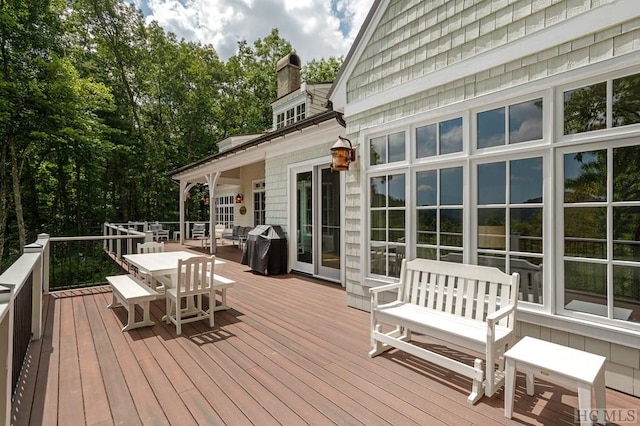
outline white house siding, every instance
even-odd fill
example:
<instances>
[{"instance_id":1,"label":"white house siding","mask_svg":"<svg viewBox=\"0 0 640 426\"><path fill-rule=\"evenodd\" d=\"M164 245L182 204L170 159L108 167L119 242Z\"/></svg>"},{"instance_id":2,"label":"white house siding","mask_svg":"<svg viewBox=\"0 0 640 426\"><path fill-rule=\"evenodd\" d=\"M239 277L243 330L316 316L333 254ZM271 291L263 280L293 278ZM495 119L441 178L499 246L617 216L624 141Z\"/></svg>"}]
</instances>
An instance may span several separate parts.
<instances>
[{"instance_id":1,"label":"white house siding","mask_svg":"<svg viewBox=\"0 0 640 426\"><path fill-rule=\"evenodd\" d=\"M329 148L336 141L330 138L324 138L328 141L319 145L309 146L305 149L281 155L277 155L269 156L265 163L265 187L267 192L266 203L266 213L267 223L271 225L280 225L288 235L289 233L288 225L289 215L289 166L295 164L318 158L326 158L329 153ZM301 139L296 142L292 140L291 143L294 146L304 146L304 139ZM336 123L335 134L335 140L339 132Z\"/></svg>"},{"instance_id":2,"label":"white house siding","mask_svg":"<svg viewBox=\"0 0 640 426\"><path fill-rule=\"evenodd\" d=\"M526 0L440 1L396 0L390 2L371 38L359 57L346 84L347 101L345 117L348 137L364 144L365 139L360 132L415 115L491 94L494 101L500 99L504 90L546 79L551 87L561 80L562 73L604 62L613 58L636 58L640 50L640 18L631 17L594 33L580 36L520 57L486 63L484 67L469 69L464 76L421 91L417 90L397 100L385 101L384 96L404 84L461 63L500 49L508 49L508 43L534 35L609 3L617 3L612 0ZM530 335L597 353L607 357L606 385L640 397L640 350L581 335L524 322L519 325L519 335ZM349 306L365 310L370 310L370 299L362 268L361 254L367 250L359 245L363 241L361 217L367 208L360 209L362 187L358 171L349 171L347 181L346 282ZM637 59L630 59L628 63L640 64Z\"/></svg>"}]
</instances>

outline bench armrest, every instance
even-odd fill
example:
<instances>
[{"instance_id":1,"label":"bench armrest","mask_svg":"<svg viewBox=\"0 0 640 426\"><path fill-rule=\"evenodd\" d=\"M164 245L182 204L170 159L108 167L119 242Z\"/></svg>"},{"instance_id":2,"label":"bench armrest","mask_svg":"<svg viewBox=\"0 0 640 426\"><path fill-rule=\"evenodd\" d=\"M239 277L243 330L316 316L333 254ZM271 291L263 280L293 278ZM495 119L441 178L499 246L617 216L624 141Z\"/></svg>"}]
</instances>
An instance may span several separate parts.
<instances>
[{"instance_id":1,"label":"bench armrest","mask_svg":"<svg viewBox=\"0 0 640 426\"><path fill-rule=\"evenodd\" d=\"M373 287L368 290L371 294L394 290L400 288L400 284L402 283L398 282L396 283L388 284L376 287Z\"/></svg>"},{"instance_id":2,"label":"bench armrest","mask_svg":"<svg viewBox=\"0 0 640 426\"><path fill-rule=\"evenodd\" d=\"M488 323L494 323L498 321L508 315L515 310L515 306L513 305L509 305L500 309L499 310L487 315L486 319Z\"/></svg>"},{"instance_id":3,"label":"bench armrest","mask_svg":"<svg viewBox=\"0 0 640 426\"><path fill-rule=\"evenodd\" d=\"M495 325L503 318L511 314L515 311L516 307L515 305L508 305L490 314L488 314L486 318L488 338L491 340L495 340Z\"/></svg>"},{"instance_id":4,"label":"bench armrest","mask_svg":"<svg viewBox=\"0 0 640 426\"><path fill-rule=\"evenodd\" d=\"M371 295L371 305L372 311L378 304L378 295L383 292L395 290L401 288L401 282L396 283L388 284L376 287L370 288L369 291Z\"/></svg>"}]
</instances>

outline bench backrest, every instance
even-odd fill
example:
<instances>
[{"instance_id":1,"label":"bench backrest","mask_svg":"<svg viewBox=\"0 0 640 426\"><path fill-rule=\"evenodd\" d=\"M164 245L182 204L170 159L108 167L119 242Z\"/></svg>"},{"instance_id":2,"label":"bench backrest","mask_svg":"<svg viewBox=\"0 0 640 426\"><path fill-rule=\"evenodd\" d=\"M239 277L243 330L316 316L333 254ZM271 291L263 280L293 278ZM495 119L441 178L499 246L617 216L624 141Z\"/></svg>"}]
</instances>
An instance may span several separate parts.
<instances>
[{"instance_id":1,"label":"bench backrest","mask_svg":"<svg viewBox=\"0 0 640 426\"><path fill-rule=\"evenodd\" d=\"M519 276L516 272L510 276L496 268L423 259L417 259L409 261L405 259L402 263L400 280L403 284L398 293L398 300L480 321L484 321L487 315L507 306L516 306L518 294ZM499 324L509 328L514 328L515 316L512 314L501 320Z\"/></svg>"}]
</instances>

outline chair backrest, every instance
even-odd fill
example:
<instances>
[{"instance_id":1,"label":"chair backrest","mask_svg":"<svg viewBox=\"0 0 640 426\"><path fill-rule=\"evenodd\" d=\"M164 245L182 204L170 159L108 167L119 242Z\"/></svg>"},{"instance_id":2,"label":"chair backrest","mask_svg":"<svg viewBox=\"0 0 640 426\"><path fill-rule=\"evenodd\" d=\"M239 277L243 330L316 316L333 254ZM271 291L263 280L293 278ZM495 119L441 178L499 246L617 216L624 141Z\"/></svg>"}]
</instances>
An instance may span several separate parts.
<instances>
[{"instance_id":1,"label":"chair backrest","mask_svg":"<svg viewBox=\"0 0 640 426\"><path fill-rule=\"evenodd\" d=\"M155 253L164 252L164 242L146 242L144 243L138 243L137 246L137 253L141 254L142 253Z\"/></svg>"},{"instance_id":2,"label":"chair backrest","mask_svg":"<svg viewBox=\"0 0 640 426\"><path fill-rule=\"evenodd\" d=\"M206 229L206 225L203 223L195 223L193 226L193 231L205 231Z\"/></svg>"},{"instance_id":3,"label":"chair backrest","mask_svg":"<svg viewBox=\"0 0 640 426\"><path fill-rule=\"evenodd\" d=\"M177 289L179 297L188 296L192 294L205 293L213 289L215 256L198 256L187 259L182 259L178 260Z\"/></svg>"},{"instance_id":4,"label":"chair backrest","mask_svg":"<svg viewBox=\"0 0 640 426\"><path fill-rule=\"evenodd\" d=\"M159 223L152 223L154 224L150 224L150 228L152 231L156 231L161 230L163 229L163 225Z\"/></svg>"}]
</instances>

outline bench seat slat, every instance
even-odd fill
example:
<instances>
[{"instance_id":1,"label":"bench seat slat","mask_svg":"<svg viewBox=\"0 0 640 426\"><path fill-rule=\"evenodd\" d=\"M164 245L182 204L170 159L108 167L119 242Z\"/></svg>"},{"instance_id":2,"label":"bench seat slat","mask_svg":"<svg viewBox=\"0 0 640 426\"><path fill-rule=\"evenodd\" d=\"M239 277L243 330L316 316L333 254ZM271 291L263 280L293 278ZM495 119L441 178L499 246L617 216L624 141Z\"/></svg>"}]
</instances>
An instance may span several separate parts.
<instances>
[{"instance_id":1,"label":"bench seat slat","mask_svg":"<svg viewBox=\"0 0 640 426\"><path fill-rule=\"evenodd\" d=\"M113 308L119 305L123 306L128 312L128 324L122 328L122 331L127 331L135 328L154 325L154 323L150 318L149 303L157 298L158 292L148 286L132 275L118 275L116 276L108 276L107 278L112 290L113 299L107 308ZM143 317L142 320L136 322L135 318L136 314L136 305L141 305Z\"/></svg>"},{"instance_id":2,"label":"bench seat slat","mask_svg":"<svg viewBox=\"0 0 640 426\"><path fill-rule=\"evenodd\" d=\"M423 307L408 303L398 302L392 302L392 303L381 305L377 309L377 314L380 321L385 322L385 319L395 323L402 321L403 325L417 332L427 333L431 330L446 330L446 333L484 345L487 338L487 323L455 315L450 313L426 309ZM503 326L497 325L495 330L496 334L496 340L500 340L509 335L511 330Z\"/></svg>"}]
</instances>

